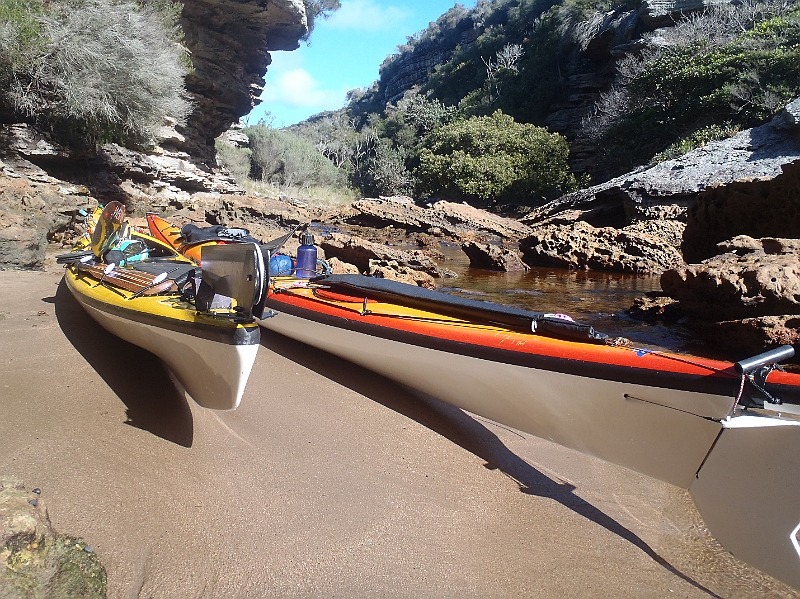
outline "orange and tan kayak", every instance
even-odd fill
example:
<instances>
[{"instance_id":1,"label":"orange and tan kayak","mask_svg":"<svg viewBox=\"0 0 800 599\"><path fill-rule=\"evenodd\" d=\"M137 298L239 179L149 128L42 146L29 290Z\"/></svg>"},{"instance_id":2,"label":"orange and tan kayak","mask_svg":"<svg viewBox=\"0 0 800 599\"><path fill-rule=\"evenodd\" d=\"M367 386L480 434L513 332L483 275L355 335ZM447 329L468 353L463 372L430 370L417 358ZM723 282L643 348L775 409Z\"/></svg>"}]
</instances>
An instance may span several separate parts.
<instances>
[{"instance_id":1,"label":"orange and tan kayak","mask_svg":"<svg viewBox=\"0 0 800 599\"><path fill-rule=\"evenodd\" d=\"M542 314L455 297L386 280L354 275L335 275L308 280L274 278L266 304L275 314L259 322L264 328L308 344L375 371L410 388L492 420L682 487L691 493L712 532L734 555L800 588L800 476L800 376L771 368L770 360L788 356L788 349L765 359L732 363L627 346L558 315Z\"/></svg>"}]
</instances>

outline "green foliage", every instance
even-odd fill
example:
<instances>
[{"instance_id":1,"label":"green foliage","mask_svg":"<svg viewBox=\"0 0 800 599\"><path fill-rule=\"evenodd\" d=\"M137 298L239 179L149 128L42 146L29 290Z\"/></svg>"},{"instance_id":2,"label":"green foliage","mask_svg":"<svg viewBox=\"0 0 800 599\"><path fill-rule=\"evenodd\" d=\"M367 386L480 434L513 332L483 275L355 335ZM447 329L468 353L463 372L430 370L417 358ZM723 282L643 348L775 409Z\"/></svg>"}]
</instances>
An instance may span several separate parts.
<instances>
[{"instance_id":1,"label":"green foliage","mask_svg":"<svg viewBox=\"0 0 800 599\"><path fill-rule=\"evenodd\" d=\"M665 150L659 153L654 156L652 162L657 163L672 159L677 158L695 149L703 146L711 142L728 138L735 134L739 131L739 127L728 123L721 125L710 125L702 128L694 132L690 135L672 144Z\"/></svg>"},{"instance_id":2,"label":"green foliage","mask_svg":"<svg viewBox=\"0 0 800 599\"><path fill-rule=\"evenodd\" d=\"M0 14L10 17L0 28L0 110L8 116L27 119L51 130L66 143L92 150L101 142L116 141L125 144L146 144L156 138L167 116L180 124L184 121L191 107L185 95L183 79L187 69L180 63L183 52L175 42L178 30L167 24L169 19L155 9L125 1L99 0L74 0L61 4L32 0L0 0Z\"/></svg>"},{"instance_id":3,"label":"green foliage","mask_svg":"<svg viewBox=\"0 0 800 599\"><path fill-rule=\"evenodd\" d=\"M427 138L420 154L420 165L417 173L426 192L454 198L477 198L491 204L512 200L537 203L573 189L576 183L567 166L568 147L565 139L557 134L550 134L545 129L531 125L517 123L509 116L499 111L487 117L474 117L439 127Z\"/></svg>"},{"instance_id":4,"label":"green foliage","mask_svg":"<svg viewBox=\"0 0 800 599\"><path fill-rule=\"evenodd\" d=\"M380 140L375 146L374 151L368 156L363 165L356 173L355 181L364 195L371 196L379 196L408 195L412 193L414 185L414 179L407 169L401 152L391 146L384 140Z\"/></svg>"},{"instance_id":5,"label":"green foliage","mask_svg":"<svg viewBox=\"0 0 800 599\"><path fill-rule=\"evenodd\" d=\"M596 116L587 123L587 129L605 150L604 165L609 174L619 174L654 157L659 160L728 130L738 130L754 126L769 118L795 96L800 86L800 8L765 2L719 7L667 30L660 44L620 63L620 75L615 88L602 97Z\"/></svg>"},{"instance_id":6,"label":"green foliage","mask_svg":"<svg viewBox=\"0 0 800 599\"><path fill-rule=\"evenodd\" d=\"M244 133L250 138L251 162L251 175L256 179L283 186L344 186L345 176L333 163L322 155L312 143L287 131L272 129L264 125L260 124L255 126L245 128Z\"/></svg>"},{"instance_id":7,"label":"green foliage","mask_svg":"<svg viewBox=\"0 0 800 599\"><path fill-rule=\"evenodd\" d=\"M331 12L338 10L341 6L339 0L302 0L306 11L308 30L303 38L307 43L315 27L316 20L320 17L327 18Z\"/></svg>"},{"instance_id":8,"label":"green foliage","mask_svg":"<svg viewBox=\"0 0 800 599\"><path fill-rule=\"evenodd\" d=\"M234 178L239 185L243 185L248 180L252 167L251 163L252 151L248 148L241 148L231 144L219 138L215 142L217 162L226 169Z\"/></svg>"}]
</instances>

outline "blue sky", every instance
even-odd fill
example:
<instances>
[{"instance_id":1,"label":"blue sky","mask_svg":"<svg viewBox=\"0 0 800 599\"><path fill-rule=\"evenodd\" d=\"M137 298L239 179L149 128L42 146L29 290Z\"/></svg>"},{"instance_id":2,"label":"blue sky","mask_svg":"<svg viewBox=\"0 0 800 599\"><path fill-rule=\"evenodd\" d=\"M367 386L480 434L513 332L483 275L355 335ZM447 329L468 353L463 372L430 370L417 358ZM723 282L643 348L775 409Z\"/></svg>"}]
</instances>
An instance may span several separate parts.
<instances>
[{"instance_id":1,"label":"blue sky","mask_svg":"<svg viewBox=\"0 0 800 599\"><path fill-rule=\"evenodd\" d=\"M395 51L398 45L405 43L407 37L423 29L454 5L454 0L341 0L342 8L327 19L319 19L308 46L302 42L299 49L291 52L272 52L272 62L265 77L265 85L261 104L250 113L248 122L253 125L269 111L274 118L274 127L287 126L324 110L334 110L343 106L346 93L351 89L370 86L378 77L378 69L383 60ZM474 0L462 0L461 4L469 8L474 7Z\"/></svg>"}]
</instances>

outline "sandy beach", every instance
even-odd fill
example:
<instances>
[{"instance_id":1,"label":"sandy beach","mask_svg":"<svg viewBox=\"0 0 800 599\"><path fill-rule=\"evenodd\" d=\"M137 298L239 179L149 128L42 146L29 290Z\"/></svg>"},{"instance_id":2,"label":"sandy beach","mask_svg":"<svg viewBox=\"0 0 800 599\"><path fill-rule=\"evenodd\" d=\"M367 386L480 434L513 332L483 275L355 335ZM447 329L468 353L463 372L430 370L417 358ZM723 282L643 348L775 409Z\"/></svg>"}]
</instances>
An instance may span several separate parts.
<instances>
[{"instance_id":1,"label":"sandy beach","mask_svg":"<svg viewBox=\"0 0 800 599\"><path fill-rule=\"evenodd\" d=\"M84 538L94 548L108 571L108 593L110 598L357 597L687 597L798 597L796 592L731 557L709 535L686 493L679 489L515 431L428 398L421 398L368 371L266 331L241 407L232 413L203 410L177 391L159 359L108 334L84 313L61 281L62 270L54 265L43 272L0 271L0 473L19 476L28 488L40 487L56 530Z\"/></svg>"}]
</instances>

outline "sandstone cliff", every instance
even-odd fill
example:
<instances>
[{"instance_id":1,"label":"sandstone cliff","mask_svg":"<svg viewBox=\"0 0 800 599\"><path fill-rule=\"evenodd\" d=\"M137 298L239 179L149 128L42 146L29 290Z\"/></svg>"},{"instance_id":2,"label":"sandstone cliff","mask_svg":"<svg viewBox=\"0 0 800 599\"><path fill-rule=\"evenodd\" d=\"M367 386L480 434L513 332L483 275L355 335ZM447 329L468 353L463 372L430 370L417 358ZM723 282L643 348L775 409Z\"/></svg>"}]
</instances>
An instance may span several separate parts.
<instances>
[{"instance_id":1,"label":"sandstone cliff","mask_svg":"<svg viewBox=\"0 0 800 599\"><path fill-rule=\"evenodd\" d=\"M297 49L300 40L308 31L305 9L302 0L187 0L183 6L181 25L185 33L185 44L189 51L194 70L187 78L187 89L197 105L183 134L186 138L185 148L192 155L213 159L214 139L245 115L258 103L264 81L263 77L271 61L269 51Z\"/></svg>"}]
</instances>

